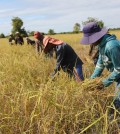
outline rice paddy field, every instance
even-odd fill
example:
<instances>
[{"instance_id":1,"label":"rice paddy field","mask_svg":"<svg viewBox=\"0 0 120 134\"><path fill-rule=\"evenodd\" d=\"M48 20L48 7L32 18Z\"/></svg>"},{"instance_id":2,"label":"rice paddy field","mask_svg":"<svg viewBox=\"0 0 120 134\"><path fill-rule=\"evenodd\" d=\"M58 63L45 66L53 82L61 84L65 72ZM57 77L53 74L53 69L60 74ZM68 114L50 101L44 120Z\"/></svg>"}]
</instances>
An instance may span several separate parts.
<instances>
[{"instance_id":1,"label":"rice paddy field","mask_svg":"<svg viewBox=\"0 0 120 134\"><path fill-rule=\"evenodd\" d=\"M35 53L35 48L25 43L23 46L15 45L10 46L8 43L8 39L0 39L0 134L120 134L120 119L119 112L116 110L114 116L111 120L109 113L109 108L114 108L112 105L113 100L114 90L115 83L107 88L102 90L96 89L96 85L102 78L91 80L89 78L92 73L94 69L94 64L90 57L88 56L89 46L84 46L79 44L82 34L73 34L53 35L54 38L60 39L70 44L79 56L84 62L83 69L85 78L85 82L77 82L68 78L66 74L61 71L59 75L54 78L53 82L50 78L50 75L54 69L56 61L55 58L46 58L43 53L39 54ZM115 34L120 40L120 31L110 31L111 34ZM104 71L102 77L106 77L109 73L105 70Z\"/></svg>"}]
</instances>

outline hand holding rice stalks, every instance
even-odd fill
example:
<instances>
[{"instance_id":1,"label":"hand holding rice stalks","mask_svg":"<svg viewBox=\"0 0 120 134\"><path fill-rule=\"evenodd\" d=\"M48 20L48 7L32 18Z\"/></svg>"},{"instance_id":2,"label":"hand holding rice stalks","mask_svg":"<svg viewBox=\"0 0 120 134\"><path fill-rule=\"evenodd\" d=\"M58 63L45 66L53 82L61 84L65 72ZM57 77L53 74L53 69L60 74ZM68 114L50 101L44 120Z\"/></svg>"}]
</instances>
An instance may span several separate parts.
<instances>
[{"instance_id":1,"label":"hand holding rice stalks","mask_svg":"<svg viewBox=\"0 0 120 134\"><path fill-rule=\"evenodd\" d=\"M81 85L81 87L83 90L92 91L97 89L98 90L104 89L104 85L102 83L102 78L97 78L93 79L86 79Z\"/></svg>"}]
</instances>

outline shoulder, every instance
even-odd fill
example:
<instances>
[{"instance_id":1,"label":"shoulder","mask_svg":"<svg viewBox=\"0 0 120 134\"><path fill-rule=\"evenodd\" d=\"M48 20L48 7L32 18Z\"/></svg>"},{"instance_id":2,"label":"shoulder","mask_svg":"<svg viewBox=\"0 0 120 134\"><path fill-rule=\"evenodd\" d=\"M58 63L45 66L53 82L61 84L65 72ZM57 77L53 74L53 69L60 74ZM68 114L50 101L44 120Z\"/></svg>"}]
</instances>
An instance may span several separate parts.
<instances>
[{"instance_id":1,"label":"shoulder","mask_svg":"<svg viewBox=\"0 0 120 134\"><path fill-rule=\"evenodd\" d=\"M111 50L116 48L120 48L120 41L116 40L112 40L108 42L107 41L106 48L107 50Z\"/></svg>"}]
</instances>

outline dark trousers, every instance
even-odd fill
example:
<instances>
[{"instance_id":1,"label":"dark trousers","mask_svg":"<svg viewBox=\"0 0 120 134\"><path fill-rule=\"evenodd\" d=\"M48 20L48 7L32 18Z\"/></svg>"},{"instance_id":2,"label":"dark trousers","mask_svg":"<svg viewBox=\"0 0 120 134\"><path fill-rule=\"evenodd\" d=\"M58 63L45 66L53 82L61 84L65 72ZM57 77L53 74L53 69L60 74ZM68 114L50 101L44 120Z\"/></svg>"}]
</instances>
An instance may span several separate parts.
<instances>
[{"instance_id":1,"label":"dark trousers","mask_svg":"<svg viewBox=\"0 0 120 134\"><path fill-rule=\"evenodd\" d=\"M69 77L72 78L70 77L74 77L76 81L83 81L84 79L82 68L82 64L77 64L76 67L71 68L67 69L69 68L65 69L62 70L66 72L67 72Z\"/></svg>"}]
</instances>

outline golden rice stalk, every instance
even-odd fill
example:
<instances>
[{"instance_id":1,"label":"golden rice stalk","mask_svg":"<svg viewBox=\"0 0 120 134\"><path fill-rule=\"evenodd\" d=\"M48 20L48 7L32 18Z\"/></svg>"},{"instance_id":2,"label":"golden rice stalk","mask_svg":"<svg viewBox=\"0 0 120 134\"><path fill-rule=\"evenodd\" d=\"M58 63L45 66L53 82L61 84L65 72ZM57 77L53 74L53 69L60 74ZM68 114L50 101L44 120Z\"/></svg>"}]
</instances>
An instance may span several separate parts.
<instances>
[{"instance_id":1,"label":"golden rice stalk","mask_svg":"<svg viewBox=\"0 0 120 134\"><path fill-rule=\"evenodd\" d=\"M86 79L81 85L82 89L89 91L91 91L96 90L99 85L100 85L101 82L102 84L102 78L97 78L93 79Z\"/></svg>"}]
</instances>

